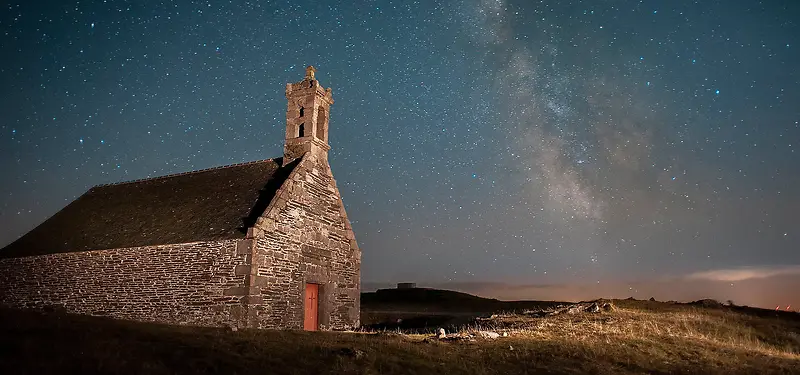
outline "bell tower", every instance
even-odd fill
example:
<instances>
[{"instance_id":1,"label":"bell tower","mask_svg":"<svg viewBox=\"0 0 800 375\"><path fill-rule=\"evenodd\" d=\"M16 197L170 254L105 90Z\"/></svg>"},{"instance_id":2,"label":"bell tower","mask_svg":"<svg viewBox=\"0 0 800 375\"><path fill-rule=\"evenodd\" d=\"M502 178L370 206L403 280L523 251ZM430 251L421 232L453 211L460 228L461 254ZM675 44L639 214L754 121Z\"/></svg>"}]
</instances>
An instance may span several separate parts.
<instances>
[{"instance_id":1,"label":"bell tower","mask_svg":"<svg viewBox=\"0 0 800 375\"><path fill-rule=\"evenodd\" d=\"M327 160L327 153L330 149L328 142L328 129L330 106L334 103L331 88L324 88L315 78L316 69L312 66L307 66L304 80L294 83L287 83L286 88L287 107L286 118L286 133L283 162L284 166L309 151L312 156Z\"/></svg>"}]
</instances>

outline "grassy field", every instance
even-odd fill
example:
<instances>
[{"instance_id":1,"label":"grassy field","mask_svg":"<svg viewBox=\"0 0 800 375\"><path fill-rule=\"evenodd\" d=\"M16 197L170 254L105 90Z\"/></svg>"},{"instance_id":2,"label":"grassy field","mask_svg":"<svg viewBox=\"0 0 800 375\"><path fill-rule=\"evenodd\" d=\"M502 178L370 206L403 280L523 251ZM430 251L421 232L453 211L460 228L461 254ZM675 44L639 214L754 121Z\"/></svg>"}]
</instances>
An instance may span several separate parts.
<instances>
[{"instance_id":1,"label":"grassy field","mask_svg":"<svg viewBox=\"0 0 800 375\"><path fill-rule=\"evenodd\" d=\"M500 314L449 330L465 339L439 340L423 333L399 334L389 331L368 332L232 331L228 329L161 325L55 313L9 310L0 310L0 374L88 373L145 374L534 374L590 373L595 374L665 374L800 373L800 314L720 306L701 306L628 300L611 302L614 307L610 311L569 313L540 317L516 313ZM477 331L490 331L509 335L495 339L467 339ZM529 303L542 311L553 311L554 305ZM381 312L388 304L373 305ZM364 314L371 313L368 301Z\"/></svg>"}]
</instances>

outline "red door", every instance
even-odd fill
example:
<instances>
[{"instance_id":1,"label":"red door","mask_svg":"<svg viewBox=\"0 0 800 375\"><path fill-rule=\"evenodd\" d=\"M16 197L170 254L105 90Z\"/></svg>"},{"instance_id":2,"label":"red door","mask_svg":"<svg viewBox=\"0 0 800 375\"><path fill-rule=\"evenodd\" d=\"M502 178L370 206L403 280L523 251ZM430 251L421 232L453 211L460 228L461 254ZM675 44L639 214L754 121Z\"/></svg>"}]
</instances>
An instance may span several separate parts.
<instances>
[{"instance_id":1,"label":"red door","mask_svg":"<svg viewBox=\"0 0 800 375\"><path fill-rule=\"evenodd\" d=\"M319 284L306 284L305 293L305 301L304 324L304 330L310 331L314 331L318 330L318 310Z\"/></svg>"}]
</instances>

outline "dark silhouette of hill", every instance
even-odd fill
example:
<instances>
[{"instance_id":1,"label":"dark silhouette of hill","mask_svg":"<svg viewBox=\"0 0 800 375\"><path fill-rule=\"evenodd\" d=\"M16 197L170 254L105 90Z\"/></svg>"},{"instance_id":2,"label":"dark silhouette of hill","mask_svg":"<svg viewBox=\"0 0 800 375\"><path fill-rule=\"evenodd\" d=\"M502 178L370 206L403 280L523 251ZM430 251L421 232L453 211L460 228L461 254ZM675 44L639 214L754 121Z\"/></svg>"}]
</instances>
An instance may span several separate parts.
<instances>
[{"instance_id":1,"label":"dark silhouette of hill","mask_svg":"<svg viewBox=\"0 0 800 375\"><path fill-rule=\"evenodd\" d=\"M546 301L505 301L477 296L462 292L425 288L410 288L408 289L380 289L374 292L366 292L361 294L362 325L370 329L387 330L398 329L417 332L428 332L438 327L454 328L473 323L476 318L489 316L498 313L522 313L526 311L541 311L571 304L570 302ZM706 299L684 303L672 301L666 302L628 298L624 300L606 300L619 306L635 308L656 313L676 312L683 311L687 308L701 308L707 310L729 311L761 318L777 318L793 321L800 321L800 313L780 311L743 306L729 306L711 299Z\"/></svg>"},{"instance_id":2,"label":"dark silhouette of hill","mask_svg":"<svg viewBox=\"0 0 800 375\"><path fill-rule=\"evenodd\" d=\"M362 309L377 311L383 310L402 311L455 312L469 312L478 313L483 312L512 311L550 307L564 303L553 301L505 301L477 296L461 292L426 288L410 288L408 289L380 289L375 292L362 293L361 298Z\"/></svg>"}]
</instances>

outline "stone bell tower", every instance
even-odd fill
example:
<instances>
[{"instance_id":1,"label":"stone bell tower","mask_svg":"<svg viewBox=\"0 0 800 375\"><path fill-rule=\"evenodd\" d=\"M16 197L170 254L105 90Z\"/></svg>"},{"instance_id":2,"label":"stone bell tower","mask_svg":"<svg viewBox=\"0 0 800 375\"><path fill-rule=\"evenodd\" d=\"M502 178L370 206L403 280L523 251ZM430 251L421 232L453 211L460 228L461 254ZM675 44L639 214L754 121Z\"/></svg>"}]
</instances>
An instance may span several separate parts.
<instances>
[{"instance_id":1,"label":"stone bell tower","mask_svg":"<svg viewBox=\"0 0 800 375\"><path fill-rule=\"evenodd\" d=\"M284 166L309 151L313 157L327 159L327 153L330 149L328 142L328 128L330 107L333 103L331 88L324 88L314 76L316 69L312 66L308 66L303 80L296 83L288 83L286 87L287 108L286 117L286 134L283 163Z\"/></svg>"}]
</instances>

